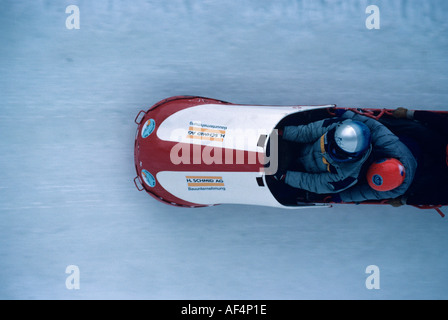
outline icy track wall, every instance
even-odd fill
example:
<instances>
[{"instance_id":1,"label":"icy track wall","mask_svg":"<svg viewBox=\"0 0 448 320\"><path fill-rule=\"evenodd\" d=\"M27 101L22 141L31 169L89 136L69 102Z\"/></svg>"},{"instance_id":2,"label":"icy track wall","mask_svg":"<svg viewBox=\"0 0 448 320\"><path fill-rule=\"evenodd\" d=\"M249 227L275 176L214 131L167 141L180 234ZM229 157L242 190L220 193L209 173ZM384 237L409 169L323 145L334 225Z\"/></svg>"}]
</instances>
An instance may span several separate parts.
<instances>
[{"instance_id":1,"label":"icy track wall","mask_svg":"<svg viewBox=\"0 0 448 320\"><path fill-rule=\"evenodd\" d=\"M331 209L296 212L250 206L223 206L197 210L171 208L136 190L132 182L135 172L133 164L134 118L137 112L166 97L182 94L206 96L236 103L261 104L336 104L340 106L401 107L447 110L448 100L447 22L448 1L160 1L2 1L0 16L0 170L0 299L146 298L151 299L240 299L361 298L370 299L425 298L446 299L448 280L445 267L448 257L444 245L447 241L446 222L437 215L412 208L337 206ZM366 29L366 7L376 5L381 13L379 29ZM379 267L381 280L379 289L366 287L367 266ZM79 28L67 29L67 6L79 7Z\"/></svg>"}]
</instances>

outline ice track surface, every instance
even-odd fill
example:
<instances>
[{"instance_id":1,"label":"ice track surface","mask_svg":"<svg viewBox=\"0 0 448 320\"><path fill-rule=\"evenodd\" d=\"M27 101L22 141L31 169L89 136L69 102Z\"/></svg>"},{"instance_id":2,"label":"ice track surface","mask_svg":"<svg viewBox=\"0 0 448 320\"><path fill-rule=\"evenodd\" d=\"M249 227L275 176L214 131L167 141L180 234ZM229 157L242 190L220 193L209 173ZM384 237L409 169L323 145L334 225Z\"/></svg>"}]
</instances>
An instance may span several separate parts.
<instances>
[{"instance_id":1,"label":"ice track surface","mask_svg":"<svg viewBox=\"0 0 448 320\"><path fill-rule=\"evenodd\" d=\"M336 104L340 106L391 107L400 106L444 110L448 109L448 21L448 1L297 1L132 1L15 1L2 1L0 15L0 264L0 299L425 299L447 299L448 224L434 211L423 211L412 207L336 206L331 209L296 211L258 207L229 205L190 210L167 206L136 190L134 184L133 145L136 126L132 120L139 111L166 97L183 94L204 96L244 104ZM80 8L80 30L67 30L65 8L73 4ZM65 268L74 264L80 269L80 290L67 290ZM367 5L380 7L380 30L368 30L365 25ZM380 290L368 290L365 284L369 264L380 268Z\"/></svg>"}]
</instances>

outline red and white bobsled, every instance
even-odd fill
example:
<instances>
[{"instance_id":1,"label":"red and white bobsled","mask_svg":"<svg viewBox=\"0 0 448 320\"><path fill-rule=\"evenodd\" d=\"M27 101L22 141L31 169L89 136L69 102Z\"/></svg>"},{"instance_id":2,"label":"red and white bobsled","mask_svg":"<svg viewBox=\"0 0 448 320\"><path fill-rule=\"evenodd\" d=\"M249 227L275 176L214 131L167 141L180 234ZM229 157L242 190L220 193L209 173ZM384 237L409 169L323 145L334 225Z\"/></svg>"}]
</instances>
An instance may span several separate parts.
<instances>
[{"instance_id":1,"label":"red and white bobsled","mask_svg":"<svg viewBox=\"0 0 448 320\"><path fill-rule=\"evenodd\" d=\"M167 204L184 207L201 207L222 204L241 204L291 208L330 207L331 203L318 195L303 194L292 199L286 199L280 195L284 190L279 191L271 176L275 172L277 164L272 146L277 139L275 129L287 125L296 125L308 123L331 116L335 109L336 105L302 106L278 106L240 105L203 97L189 96L177 96L160 101L146 111L140 111L135 120L138 126L135 139L134 159L137 175L133 181L140 191L144 190L156 199ZM378 118L392 111L384 109L358 109L359 112ZM368 201L369 204L383 202Z\"/></svg>"}]
</instances>

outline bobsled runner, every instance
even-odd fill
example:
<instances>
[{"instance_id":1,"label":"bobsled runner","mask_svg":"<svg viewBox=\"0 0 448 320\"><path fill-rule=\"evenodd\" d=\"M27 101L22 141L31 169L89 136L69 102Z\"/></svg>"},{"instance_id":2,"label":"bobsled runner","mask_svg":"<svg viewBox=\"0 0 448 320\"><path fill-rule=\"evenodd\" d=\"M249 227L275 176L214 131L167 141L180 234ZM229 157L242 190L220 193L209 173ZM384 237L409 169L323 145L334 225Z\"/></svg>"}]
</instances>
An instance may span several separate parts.
<instances>
[{"instance_id":1,"label":"bobsled runner","mask_svg":"<svg viewBox=\"0 0 448 320\"><path fill-rule=\"evenodd\" d=\"M149 195L166 204L183 207L202 207L223 204L241 204L288 208L316 208L333 206L327 195L315 194L283 185L273 177L282 159L278 155L284 153L286 146L278 139L277 131L287 125L299 125L334 116L337 110L348 110L334 105L294 105L288 106L242 105L209 98L194 96L175 96L160 101L147 110L141 110L134 119L138 126L135 137L134 152L135 167L137 175L134 179L135 186L141 191L145 190ZM394 122L391 109L350 108L350 110L390 123ZM368 200L359 204L384 204L388 201L372 201ZM425 205L420 208L435 208L441 214L440 205ZM434 111L440 113L448 113L444 111Z\"/></svg>"}]
</instances>

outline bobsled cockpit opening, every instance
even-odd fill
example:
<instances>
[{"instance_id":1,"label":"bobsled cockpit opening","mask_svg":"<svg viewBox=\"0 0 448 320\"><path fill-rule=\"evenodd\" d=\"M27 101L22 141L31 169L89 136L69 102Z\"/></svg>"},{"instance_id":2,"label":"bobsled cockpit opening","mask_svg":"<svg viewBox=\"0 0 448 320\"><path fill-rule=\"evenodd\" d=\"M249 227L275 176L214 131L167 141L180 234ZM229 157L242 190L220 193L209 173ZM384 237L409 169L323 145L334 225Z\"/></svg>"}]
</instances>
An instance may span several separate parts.
<instances>
[{"instance_id":1,"label":"bobsled cockpit opening","mask_svg":"<svg viewBox=\"0 0 448 320\"><path fill-rule=\"evenodd\" d=\"M277 124L268 140L266 148L266 156L272 159L275 155L270 152L274 149L277 153L276 157L277 168L280 170L288 170L299 171L304 170L296 160L302 144L295 142L285 141L278 137L277 133L282 131L285 126L294 126L303 125L334 116L331 108L317 108L287 115ZM277 181L274 177L275 172L268 172L266 175L266 183L272 194L281 205L288 206L301 206L325 202L326 195L321 195L291 187L283 182ZM275 134L277 148L270 148Z\"/></svg>"},{"instance_id":2,"label":"bobsled cockpit opening","mask_svg":"<svg viewBox=\"0 0 448 320\"><path fill-rule=\"evenodd\" d=\"M448 148L446 140L446 133L442 126L437 126L432 124L446 123L447 111L433 111L433 123L400 117L395 117L392 111L388 109L355 109L349 108L350 111L364 115L378 121L398 137L401 142L409 148L416 160L419 169L410 186L404 195L407 204L415 206L441 206L448 205L448 199L443 192L446 188L446 175L448 163ZM306 204L329 203L332 194L319 194L291 187L282 181L278 181L273 175L266 175L266 182L272 194L278 202L285 206L301 206ZM295 126L308 124L317 121L338 116L340 109L333 107L313 109L288 115L278 123L275 129L281 131L287 126ZM295 142L284 141L279 138L278 145L278 165L280 172L293 171L304 171L297 159L303 144ZM388 203L391 199L379 199L365 200L356 203L377 204ZM425 196L415 196L416 190L425 190ZM366 164L372 163L374 156L381 156L378 152L372 154L371 159ZM365 181L365 176L360 176L358 181ZM440 174L441 178L433 179Z\"/></svg>"}]
</instances>

